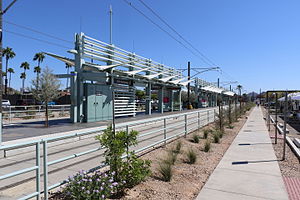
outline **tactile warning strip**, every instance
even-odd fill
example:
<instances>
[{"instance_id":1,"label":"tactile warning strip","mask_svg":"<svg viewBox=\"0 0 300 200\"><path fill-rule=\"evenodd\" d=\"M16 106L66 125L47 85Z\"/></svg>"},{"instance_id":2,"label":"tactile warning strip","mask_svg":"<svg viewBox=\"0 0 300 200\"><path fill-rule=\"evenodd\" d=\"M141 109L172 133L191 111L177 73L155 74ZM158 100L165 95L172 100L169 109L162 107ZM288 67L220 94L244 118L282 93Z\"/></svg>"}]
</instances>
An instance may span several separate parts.
<instances>
[{"instance_id":1,"label":"tactile warning strip","mask_svg":"<svg viewBox=\"0 0 300 200\"><path fill-rule=\"evenodd\" d=\"M290 200L299 200L300 198L300 178L298 177L283 177L284 182L288 193L289 197Z\"/></svg>"}]
</instances>

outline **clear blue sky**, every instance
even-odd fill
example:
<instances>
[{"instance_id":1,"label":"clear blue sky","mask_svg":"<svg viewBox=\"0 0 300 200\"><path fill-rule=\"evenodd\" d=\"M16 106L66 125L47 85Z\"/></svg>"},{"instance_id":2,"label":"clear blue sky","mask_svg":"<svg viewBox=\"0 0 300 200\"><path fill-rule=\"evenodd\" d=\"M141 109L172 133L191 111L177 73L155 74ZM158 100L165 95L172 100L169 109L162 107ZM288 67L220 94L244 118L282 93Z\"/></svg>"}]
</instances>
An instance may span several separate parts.
<instances>
[{"instance_id":1,"label":"clear blue sky","mask_svg":"<svg viewBox=\"0 0 300 200\"><path fill-rule=\"evenodd\" d=\"M249 92L269 89L296 89L300 82L299 76L300 52L300 0L294 0L285 1L279 0L191 0L185 1L179 0L143 0L150 6L163 18L196 47L226 72L230 76L213 72L205 73L199 77L211 81L216 81L218 77L223 81L236 80ZM64 39L73 42L75 33L81 31L90 36L105 42L109 42L109 4L113 6L114 13L113 18L113 43L121 48L135 52L140 55L176 68L187 68L187 61L191 61L193 67L206 67L207 65L149 22L121 0L20 0L5 14L4 20L36 29ZM21 62L28 61L32 66L27 76L26 87L34 76L33 69L37 64L31 60L36 52L44 51L56 53L65 56L71 56L65 51L74 47L73 43L62 42L4 23L4 30L12 31L32 37L56 43L66 47L58 47L4 32L4 47L11 46L17 55L10 63L10 67L14 68L16 72L13 76L12 86L19 89L22 83L19 78L21 71L20 67ZM55 73L62 73L66 72L64 64L47 56L41 67L48 66L53 69ZM138 0L128 0L157 22L161 24ZM12 0L4 0L5 6Z\"/></svg>"}]
</instances>

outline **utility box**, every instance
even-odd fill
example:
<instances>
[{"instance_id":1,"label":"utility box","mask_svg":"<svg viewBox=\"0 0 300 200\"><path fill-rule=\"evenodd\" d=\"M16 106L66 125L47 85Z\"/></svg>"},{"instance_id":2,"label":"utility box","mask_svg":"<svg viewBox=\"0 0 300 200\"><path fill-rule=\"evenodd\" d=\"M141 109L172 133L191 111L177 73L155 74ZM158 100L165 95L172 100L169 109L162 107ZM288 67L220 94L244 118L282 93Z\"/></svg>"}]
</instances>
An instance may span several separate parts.
<instances>
[{"instance_id":1,"label":"utility box","mask_svg":"<svg viewBox=\"0 0 300 200\"><path fill-rule=\"evenodd\" d=\"M111 87L110 85L98 84L85 83L84 86L84 94L85 98L84 105L84 121L87 122L94 122L98 121L111 120L112 118L112 114L113 110L112 105L112 92Z\"/></svg>"}]
</instances>

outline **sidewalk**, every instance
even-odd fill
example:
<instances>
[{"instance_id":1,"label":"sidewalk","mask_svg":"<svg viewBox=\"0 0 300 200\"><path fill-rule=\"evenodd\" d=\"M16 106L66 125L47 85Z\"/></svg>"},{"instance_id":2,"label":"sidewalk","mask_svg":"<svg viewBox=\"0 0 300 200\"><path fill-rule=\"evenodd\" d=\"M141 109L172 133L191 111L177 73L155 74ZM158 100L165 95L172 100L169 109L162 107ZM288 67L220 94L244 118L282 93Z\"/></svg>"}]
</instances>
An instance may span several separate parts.
<instances>
[{"instance_id":1,"label":"sidewalk","mask_svg":"<svg viewBox=\"0 0 300 200\"><path fill-rule=\"evenodd\" d=\"M255 107L245 124L233 142L199 194L196 199L201 200L210 200L214 199L225 200L261 200L265 199L280 200L288 200L288 197L275 154L269 136L263 117L262 112L260 108Z\"/></svg>"}]
</instances>

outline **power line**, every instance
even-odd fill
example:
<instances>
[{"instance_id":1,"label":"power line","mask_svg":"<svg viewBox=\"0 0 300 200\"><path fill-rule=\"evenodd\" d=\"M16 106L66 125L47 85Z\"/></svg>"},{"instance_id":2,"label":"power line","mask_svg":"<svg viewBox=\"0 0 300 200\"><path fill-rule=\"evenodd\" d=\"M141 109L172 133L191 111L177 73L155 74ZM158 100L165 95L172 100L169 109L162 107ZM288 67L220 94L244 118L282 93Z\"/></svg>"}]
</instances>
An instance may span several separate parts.
<instances>
[{"instance_id":1,"label":"power line","mask_svg":"<svg viewBox=\"0 0 300 200\"><path fill-rule=\"evenodd\" d=\"M186 39L177 31L176 31L174 27L173 27L168 23L157 13L148 5L142 0L137 0L140 2L149 10L159 19L168 27L177 35L191 47L203 57L203 61L207 64L209 65L218 66L206 56L200 51L192 44Z\"/></svg>"},{"instance_id":2,"label":"power line","mask_svg":"<svg viewBox=\"0 0 300 200\"><path fill-rule=\"evenodd\" d=\"M72 43L73 45L73 42L71 41L66 40L62 38L60 38L56 36L51 35L47 33L42 32L29 27L23 26L25 25L20 25L9 21L3 20L3 22L17 27L24 29L40 34L48 37L51 38L62 41L68 43Z\"/></svg>"},{"instance_id":3,"label":"power line","mask_svg":"<svg viewBox=\"0 0 300 200\"><path fill-rule=\"evenodd\" d=\"M173 27L165 20L156 12L148 5L142 0L137 0L141 3L149 10L161 21L169 28L179 37L185 42L202 57L199 58L205 63L212 66L219 66L216 64L210 59L206 56L199 50L190 42L186 39ZM235 79L223 70L221 70L220 73L230 79L234 80ZM133 6L131 3L129 4L132 6ZM139 13L141 13L140 10Z\"/></svg>"},{"instance_id":4,"label":"power line","mask_svg":"<svg viewBox=\"0 0 300 200\"><path fill-rule=\"evenodd\" d=\"M146 15L132 4L132 3L126 0L122 0L134 9L139 13L153 24L156 26L162 31L181 45L190 52L194 55L198 57L204 62L206 62L205 60L193 51L190 49L179 40L172 35L167 31L155 22L149 17Z\"/></svg>"},{"instance_id":5,"label":"power line","mask_svg":"<svg viewBox=\"0 0 300 200\"><path fill-rule=\"evenodd\" d=\"M66 49L70 49L72 48L68 47L52 42L51 42L44 40L36 38L22 34L18 33L12 31L4 30L4 32L16 35L22 37L34 40L45 43L55 46L60 47Z\"/></svg>"}]
</instances>

